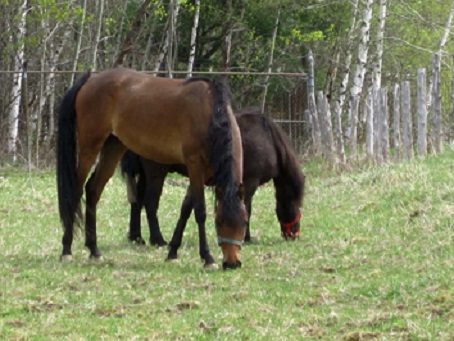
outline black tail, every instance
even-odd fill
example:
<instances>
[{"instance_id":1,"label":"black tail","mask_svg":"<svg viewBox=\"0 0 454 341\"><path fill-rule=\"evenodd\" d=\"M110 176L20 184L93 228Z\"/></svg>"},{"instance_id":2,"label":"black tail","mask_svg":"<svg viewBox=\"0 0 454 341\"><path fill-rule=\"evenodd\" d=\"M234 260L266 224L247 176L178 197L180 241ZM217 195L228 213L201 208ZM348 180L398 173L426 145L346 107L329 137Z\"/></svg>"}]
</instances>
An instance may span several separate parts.
<instances>
[{"instance_id":1,"label":"black tail","mask_svg":"<svg viewBox=\"0 0 454 341\"><path fill-rule=\"evenodd\" d=\"M90 76L90 72L87 72L79 79L75 83L65 94L61 102L59 111L58 124L57 164L57 178L58 198L60 218L63 224L64 230L70 229L71 234L73 231L73 226L77 219L81 217L80 208L80 196L77 181L76 169L77 165L77 150L75 112L75 100L78 93Z\"/></svg>"},{"instance_id":2,"label":"black tail","mask_svg":"<svg viewBox=\"0 0 454 341\"><path fill-rule=\"evenodd\" d=\"M236 181L233 170L232 139L232 128L230 119L227 110L229 105L228 90L227 86L223 83L213 79L211 82L214 92L214 102L212 119L209 128L210 150L210 160L212 165L214 184L222 190L222 208L224 219L231 219L234 224L238 223L236 220L240 218L240 213L241 202L238 193L238 183L243 179Z\"/></svg>"},{"instance_id":3,"label":"black tail","mask_svg":"<svg viewBox=\"0 0 454 341\"><path fill-rule=\"evenodd\" d=\"M138 175L143 171L141 165L140 156L136 154L129 150L124 154L124 155L121 161L121 173L124 178L128 177L129 176L134 177Z\"/></svg>"}]
</instances>

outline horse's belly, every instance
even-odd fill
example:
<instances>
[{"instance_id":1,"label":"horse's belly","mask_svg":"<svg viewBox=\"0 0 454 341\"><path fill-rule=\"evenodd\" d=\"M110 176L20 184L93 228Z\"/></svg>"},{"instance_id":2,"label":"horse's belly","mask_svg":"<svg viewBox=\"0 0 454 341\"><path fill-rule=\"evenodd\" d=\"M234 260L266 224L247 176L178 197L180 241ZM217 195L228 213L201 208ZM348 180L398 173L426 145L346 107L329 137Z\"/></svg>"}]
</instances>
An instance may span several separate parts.
<instances>
[{"instance_id":1,"label":"horse's belly","mask_svg":"<svg viewBox=\"0 0 454 341\"><path fill-rule=\"evenodd\" d=\"M146 129L140 128L132 130L126 130L119 128L113 130L113 134L119 138L126 147L142 157L161 163L168 164L180 164L184 163L184 158L182 150L182 142L178 133L176 132L169 131L165 133L151 129Z\"/></svg>"}]
</instances>

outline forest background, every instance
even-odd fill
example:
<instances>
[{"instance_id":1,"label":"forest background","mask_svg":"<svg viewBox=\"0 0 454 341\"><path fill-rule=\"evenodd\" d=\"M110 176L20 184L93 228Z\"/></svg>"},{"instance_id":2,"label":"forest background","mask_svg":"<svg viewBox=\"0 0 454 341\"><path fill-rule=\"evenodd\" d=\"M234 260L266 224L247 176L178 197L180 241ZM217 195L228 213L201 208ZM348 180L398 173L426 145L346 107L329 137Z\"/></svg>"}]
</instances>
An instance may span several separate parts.
<instances>
[{"instance_id":1,"label":"forest background","mask_svg":"<svg viewBox=\"0 0 454 341\"><path fill-rule=\"evenodd\" d=\"M315 90L323 90L332 107L338 106L345 127L349 125L348 109L350 96L365 94L375 89L408 80L416 83L417 68L431 69L434 54L439 54L442 77L443 116L448 125L454 120L452 81L454 42L451 36L454 5L450 0L425 1L415 0L253 0L96 0L0 0L1 19L0 26L0 164L32 162L37 166L53 164L56 129L56 108L62 95L81 71L97 71L121 65L169 77L186 77L192 74L220 73L220 77L229 78L236 109L256 104L273 116L278 110L270 104L277 95L289 93L302 82L306 85L310 51L315 62L314 75Z\"/></svg>"}]
</instances>

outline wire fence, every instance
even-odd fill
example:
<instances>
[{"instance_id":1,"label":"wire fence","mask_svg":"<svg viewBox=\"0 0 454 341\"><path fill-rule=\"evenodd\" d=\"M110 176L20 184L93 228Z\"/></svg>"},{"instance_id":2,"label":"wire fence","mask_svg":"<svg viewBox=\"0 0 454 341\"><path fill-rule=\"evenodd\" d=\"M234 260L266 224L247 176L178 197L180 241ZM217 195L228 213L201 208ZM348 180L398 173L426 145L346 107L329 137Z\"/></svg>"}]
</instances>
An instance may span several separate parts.
<instances>
[{"instance_id":1,"label":"wire fence","mask_svg":"<svg viewBox=\"0 0 454 341\"><path fill-rule=\"evenodd\" d=\"M82 72L58 71L53 72L36 70L29 70L25 73L21 71L0 71L0 164L13 162L10 154L12 125L17 124L17 137L14 143L17 151L17 158L14 162L30 162L36 167L51 166L55 161L55 138L57 134L57 113L59 102L66 90L70 87L72 78L77 78ZM214 77L227 79L231 92L232 103L234 110L255 107L262 107L264 84L269 84L264 107L264 114L268 115L274 119L290 137L296 151L301 154L305 152L308 137L305 133L307 124L304 115L307 105L306 75L301 73L233 72L191 72L192 76ZM176 78L187 78L188 71L173 71L171 77ZM18 95L20 99L20 106L16 117L12 117L13 107ZM20 77L22 83L20 91L13 93L13 87ZM169 77L169 72L158 72L159 76ZM143 72L156 75L156 72Z\"/></svg>"}]
</instances>

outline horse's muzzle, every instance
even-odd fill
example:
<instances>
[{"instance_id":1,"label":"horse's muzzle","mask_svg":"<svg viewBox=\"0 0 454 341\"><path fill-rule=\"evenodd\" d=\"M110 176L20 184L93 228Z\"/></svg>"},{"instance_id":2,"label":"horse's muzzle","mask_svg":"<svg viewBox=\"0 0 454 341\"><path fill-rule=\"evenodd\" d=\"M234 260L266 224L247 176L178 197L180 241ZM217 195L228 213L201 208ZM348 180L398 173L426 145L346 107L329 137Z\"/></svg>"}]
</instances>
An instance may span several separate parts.
<instances>
[{"instance_id":1,"label":"horse's muzzle","mask_svg":"<svg viewBox=\"0 0 454 341\"><path fill-rule=\"evenodd\" d=\"M242 261L237 261L232 263L228 262L223 262L223 269L225 270L232 269L232 270L236 269L241 268L242 263L240 262Z\"/></svg>"}]
</instances>

